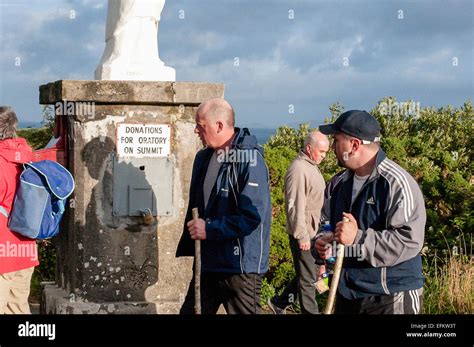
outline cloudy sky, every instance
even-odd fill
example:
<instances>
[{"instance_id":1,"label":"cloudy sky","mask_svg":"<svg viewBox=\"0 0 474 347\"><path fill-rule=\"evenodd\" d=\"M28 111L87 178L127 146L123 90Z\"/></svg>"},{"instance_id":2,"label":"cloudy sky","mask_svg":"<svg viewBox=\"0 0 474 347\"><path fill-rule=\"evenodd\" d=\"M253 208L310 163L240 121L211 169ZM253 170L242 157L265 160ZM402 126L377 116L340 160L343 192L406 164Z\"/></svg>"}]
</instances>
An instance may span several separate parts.
<instances>
[{"instance_id":1,"label":"cloudy sky","mask_svg":"<svg viewBox=\"0 0 474 347\"><path fill-rule=\"evenodd\" d=\"M473 1L423 0L390 1L376 0L168 0L162 14L159 37L160 58L168 65L176 68L178 81L219 82L226 84L226 96L236 110L238 125L273 128L281 124L293 125L306 120L317 126L328 114L328 105L339 100L347 109L372 109L383 96L393 96L402 101L411 99L425 106L461 105L473 92ZM41 121L41 108L38 102L38 86L59 79L92 79L103 52L107 6L107 0L0 0L0 104L13 105L21 121Z\"/></svg>"}]
</instances>

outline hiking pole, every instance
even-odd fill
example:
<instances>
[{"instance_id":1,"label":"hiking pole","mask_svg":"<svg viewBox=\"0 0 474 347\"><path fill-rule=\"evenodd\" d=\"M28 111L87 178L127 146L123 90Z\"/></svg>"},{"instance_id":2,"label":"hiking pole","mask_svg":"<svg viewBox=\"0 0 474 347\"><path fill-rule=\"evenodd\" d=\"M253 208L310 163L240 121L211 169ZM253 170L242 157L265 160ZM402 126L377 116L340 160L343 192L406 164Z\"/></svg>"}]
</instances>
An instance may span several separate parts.
<instances>
[{"instance_id":1,"label":"hiking pole","mask_svg":"<svg viewBox=\"0 0 474 347\"><path fill-rule=\"evenodd\" d=\"M334 306L337 290L341 273L344 256L344 252L345 246L342 244L338 244L335 267L329 294L327 303L323 314L332 314ZM349 219L347 217L343 217L343 222L349 222Z\"/></svg>"},{"instance_id":2,"label":"hiking pole","mask_svg":"<svg viewBox=\"0 0 474 347\"><path fill-rule=\"evenodd\" d=\"M195 259L194 280L195 302L195 306L194 306L196 314L201 314L201 294L200 290L201 274L201 240L195 240ZM192 211L193 220L196 221L199 217L198 208L193 208Z\"/></svg>"}]
</instances>

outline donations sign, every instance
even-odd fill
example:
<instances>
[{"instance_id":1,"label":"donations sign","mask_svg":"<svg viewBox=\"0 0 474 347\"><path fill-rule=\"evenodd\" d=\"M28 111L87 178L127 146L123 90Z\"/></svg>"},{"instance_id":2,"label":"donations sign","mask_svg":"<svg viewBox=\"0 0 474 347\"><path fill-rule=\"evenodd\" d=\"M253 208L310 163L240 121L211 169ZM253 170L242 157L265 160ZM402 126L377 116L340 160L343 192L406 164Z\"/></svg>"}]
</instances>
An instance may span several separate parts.
<instances>
[{"instance_id":1,"label":"donations sign","mask_svg":"<svg viewBox=\"0 0 474 347\"><path fill-rule=\"evenodd\" d=\"M119 157L167 157L170 153L171 128L170 125L164 124L126 124L122 123L117 125L117 153Z\"/></svg>"}]
</instances>

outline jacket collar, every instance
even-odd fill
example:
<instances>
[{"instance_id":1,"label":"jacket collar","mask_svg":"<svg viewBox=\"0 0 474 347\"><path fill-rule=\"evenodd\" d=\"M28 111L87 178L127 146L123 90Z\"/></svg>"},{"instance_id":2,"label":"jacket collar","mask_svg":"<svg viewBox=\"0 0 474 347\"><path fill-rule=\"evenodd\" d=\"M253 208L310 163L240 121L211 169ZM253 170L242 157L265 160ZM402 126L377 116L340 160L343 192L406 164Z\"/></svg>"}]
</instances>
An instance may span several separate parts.
<instances>
[{"instance_id":1,"label":"jacket collar","mask_svg":"<svg viewBox=\"0 0 474 347\"><path fill-rule=\"evenodd\" d=\"M24 138L10 138L12 139L0 140L0 157L4 158L7 161L16 164L23 164L32 161L33 157L32 150Z\"/></svg>"},{"instance_id":2,"label":"jacket collar","mask_svg":"<svg viewBox=\"0 0 474 347\"><path fill-rule=\"evenodd\" d=\"M385 158L386 160L386 155L384 151L380 148L376 155L376 158L375 165L372 172L367 180L367 182L369 182L379 177L380 175L379 165ZM353 170L347 169L346 169L341 180L346 181L353 178L355 172Z\"/></svg>"},{"instance_id":3,"label":"jacket collar","mask_svg":"<svg viewBox=\"0 0 474 347\"><path fill-rule=\"evenodd\" d=\"M250 132L248 128L241 128L235 127L234 130L234 137L230 147L232 148L239 149L256 149L260 151L261 149L255 136L250 134Z\"/></svg>"},{"instance_id":4,"label":"jacket collar","mask_svg":"<svg viewBox=\"0 0 474 347\"><path fill-rule=\"evenodd\" d=\"M308 162L311 164L316 166L318 164L313 160L301 149L298 154L297 158Z\"/></svg>"}]
</instances>

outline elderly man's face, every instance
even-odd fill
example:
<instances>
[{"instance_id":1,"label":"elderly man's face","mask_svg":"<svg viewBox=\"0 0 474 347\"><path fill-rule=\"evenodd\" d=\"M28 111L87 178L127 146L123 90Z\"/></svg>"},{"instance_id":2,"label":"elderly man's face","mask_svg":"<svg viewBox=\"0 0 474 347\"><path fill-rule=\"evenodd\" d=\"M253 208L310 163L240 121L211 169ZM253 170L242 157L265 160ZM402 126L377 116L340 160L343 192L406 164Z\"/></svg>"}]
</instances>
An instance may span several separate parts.
<instances>
[{"instance_id":1,"label":"elderly man's face","mask_svg":"<svg viewBox=\"0 0 474 347\"><path fill-rule=\"evenodd\" d=\"M307 151L309 155L309 157L319 165L324 160L329 149L329 144L328 142L324 142L322 143L321 141L316 144L318 145L312 145L308 144L307 147Z\"/></svg>"},{"instance_id":2,"label":"elderly man's face","mask_svg":"<svg viewBox=\"0 0 474 347\"><path fill-rule=\"evenodd\" d=\"M203 145L214 149L217 145L218 140L217 133L218 127L217 123L213 124L209 122L207 118L202 116L198 111L195 118L196 124L194 132L198 135L201 140Z\"/></svg>"}]
</instances>

